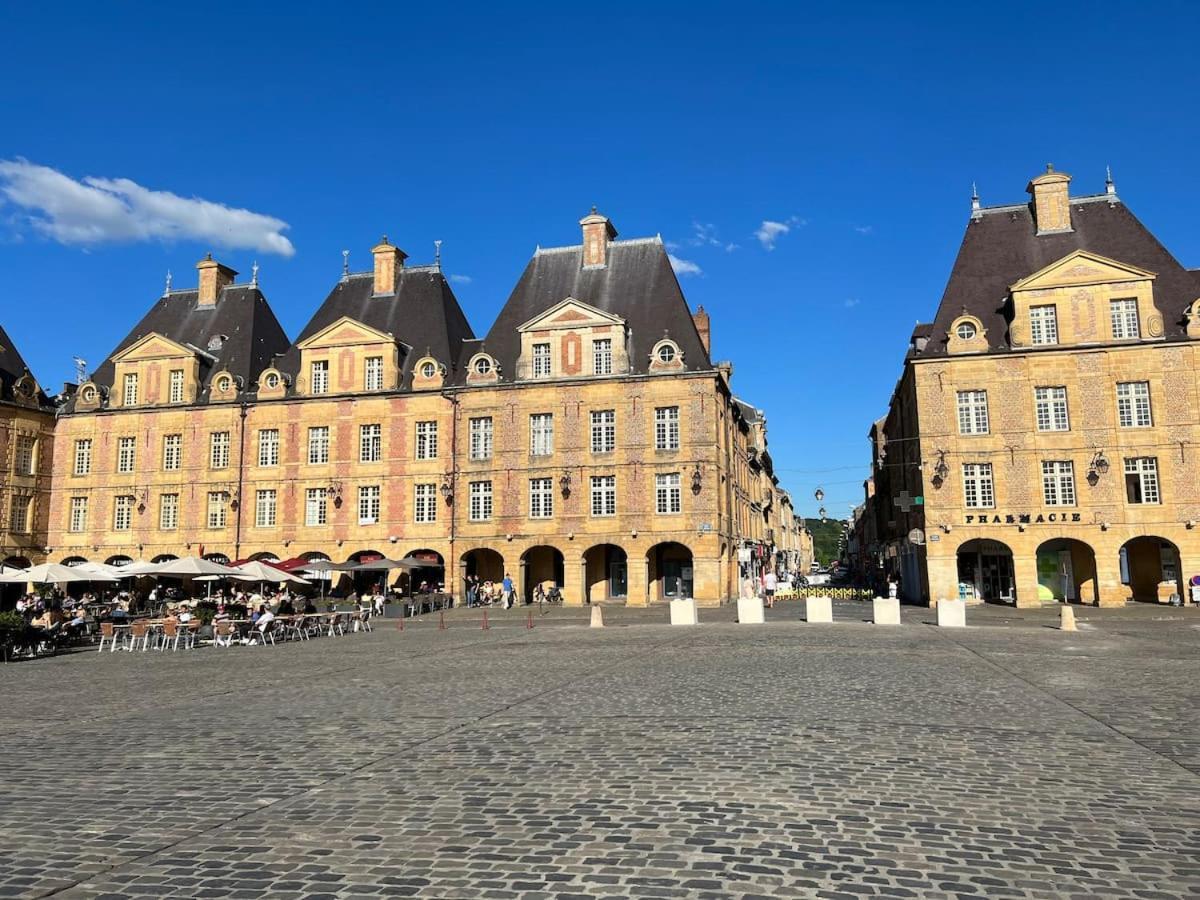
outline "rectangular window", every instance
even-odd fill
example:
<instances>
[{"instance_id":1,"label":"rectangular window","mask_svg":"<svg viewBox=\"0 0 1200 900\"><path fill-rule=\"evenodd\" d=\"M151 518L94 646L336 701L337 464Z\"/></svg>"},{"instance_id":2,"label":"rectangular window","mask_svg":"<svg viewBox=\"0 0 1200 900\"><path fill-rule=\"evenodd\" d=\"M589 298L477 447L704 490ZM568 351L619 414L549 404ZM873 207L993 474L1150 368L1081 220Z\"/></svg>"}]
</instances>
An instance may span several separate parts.
<instances>
[{"instance_id":1,"label":"rectangular window","mask_svg":"<svg viewBox=\"0 0 1200 900\"><path fill-rule=\"evenodd\" d=\"M35 474L35 460L36 438L30 435L17 435L14 452L14 474L20 476L30 476Z\"/></svg>"},{"instance_id":2,"label":"rectangular window","mask_svg":"<svg viewBox=\"0 0 1200 900\"><path fill-rule=\"evenodd\" d=\"M1037 427L1038 431L1069 431L1069 421L1067 405L1067 394L1066 387L1040 387L1035 389L1035 406Z\"/></svg>"},{"instance_id":3,"label":"rectangular window","mask_svg":"<svg viewBox=\"0 0 1200 900\"><path fill-rule=\"evenodd\" d=\"M184 398L184 374L183 370L171 370L169 377L169 402L173 404L183 403Z\"/></svg>"},{"instance_id":4,"label":"rectangular window","mask_svg":"<svg viewBox=\"0 0 1200 900\"><path fill-rule=\"evenodd\" d=\"M598 339L593 341L593 369L595 375L612 375L612 339Z\"/></svg>"},{"instance_id":5,"label":"rectangular window","mask_svg":"<svg viewBox=\"0 0 1200 900\"><path fill-rule=\"evenodd\" d=\"M1033 345L1053 345L1058 343L1056 309L1055 305L1030 306L1030 327L1031 341Z\"/></svg>"},{"instance_id":6,"label":"rectangular window","mask_svg":"<svg viewBox=\"0 0 1200 900\"><path fill-rule=\"evenodd\" d=\"M327 524L327 489L323 487L307 488L305 498L305 526L322 526Z\"/></svg>"},{"instance_id":7,"label":"rectangular window","mask_svg":"<svg viewBox=\"0 0 1200 900\"><path fill-rule=\"evenodd\" d=\"M114 531L126 531L130 530L132 521L132 512L134 504L134 497L130 495L121 495L114 498L114 512L113 527Z\"/></svg>"},{"instance_id":8,"label":"rectangular window","mask_svg":"<svg viewBox=\"0 0 1200 900\"><path fill-rule=\"evenodd\" d=\"M29 532L29 520L30 496L12 495L10 502L10 515L9 530L13 533L23 534Z\"/></svg>"},{"instance_id":9,"label":"rectangular window","mask_svg":"<svg viewBox=\"0 0 1200 900\"><path fill-rule=\"evenodd\" d=\"M160 521L159 526L160 530L174 530L178 528L179 494L172 493L160 495Z\"/></svg>"},{"instance_id":10,"label":"rectangular window","mask_svg":"<svg viewBox=\"0 0 1200 900\"><path fill-rule=\"evenodd\" d=\"M415 485L415 522L420 523L432 523L437 521L437 514L436 497L437 493L436 484L432 483L421 483Z\"/></svg>"},{"instance_id":11,"label":"rectangular window","mask_svg":"<svg viewBox=\"0 0 1200 900\"><path fill-rule=\"evenodd\" d=\"M530 454L536 456L547 456L553 454L553 440L554 436L553 427L553 415L548 413L530 415Z\"/></svg>"},{"instance_id":12,"label":"rectangular window","mask_svg":"<svg viewBox=\"0 0 1200 900\"><path fill-rule=\"evenodd\" d=\"M177 471L181 468L182 448L182 434L170 434L163 437L163 471Z\"/></svg>"},{"instance_id":13,"label":"rectangular window","mask_svg":"<svg viewBox=\"0 0 1200 900\"><path fill-rule=\"evenodd\" d=\"M82 532L86 531L87 526L88 508L88 497L72 497L70 509L70 531L76 533Z\"/></svg>"},{"instance_id":14,"label":"rectangular window","mask_svg":"<svg viewBox=\"0 0 1200 900\"><path fill-rule=\"evenodd\" d=\"M615 451L615 410L604 410L591 412L591 449L593 453L606 453Z\"/></svg>"},{"instance_id":15,"label":"rectangular window","mask_svg":"<svg viewBox=\"0 0 1200 900\"><path fill-rule=\"evenodd\" d=\"M208 492L207 497L207 528L212 529L225 528L227 523L227 494L223 492Z\"/></svg>"},{"instance_id":16,"label":"rectangular window","mask_svg":"<svg viewBox=\"0 0 1200 900\"><path fill-rule=\"evenodd\" d=\"M359 486L358 495L359 525L376 524L380 521L381 507L381 487L376 485Z\"/></svg>"},{"instance_id":17,"label":"rectangular window","mask_svg":"<svg viewBox=\"0 0 1200 900\"><path fill-rule=\"evenodd\" d=\"M1140 334L1137 303L1137 299L1119 299L1111 301L1110 306L1113 339L1129 339L1138 338Z\"/></svg>"},{"instance_id":18,"label":"rectangular window","mask_svg":"<svg viewBox=\"0 0 1200 900\"><path fill-rule=\"evenodd\" d=\"M123 389L123 406L133 406L137 404L138 400L138 375L135 373L126 373L124 376Z\"/></svg>"},{"instance_id":19,"label":"rectangular window","mask_svg":"<svg viewBox=\"0 0 1200 900\"><path fill-rule=\"evenodd\" d=\"M1042 461L1042 472L1044 501L1047 506L1074 506L1076 501L1073 473L1073 463L1069 461Z\"/></svg>"},{"instance_id":20,"label":"rectangular window","mask_svg":"<svg viewBox=\"0 0 1200 900\"><path fill-rule=\"evenodd\" d=\"M382 461L382 430L380 424L367 424L360 426L360 461L366 463Z\"/></svg>"},{"instance_id":21,"label":"rectangular window","mask_svg":"<svg viewBox=\"0 0 1200 900\"><path fill-rule=\"evenodd\" d=\"M682 511L681 498L681 475L677 473L655 475L656 493L656 512L661 515L672 514L677 514Z\"/></svg>"},{"instance_id":22,"label":"rectangular window","mask_svg":"<svg viewBox=\"0 0 1200 900\"><path fill-rule=\"evenodd\" d=\"M383 388L383 357L367 357L364 363L364 387L366 391L381 391Z\"/></svg>"},{"instance_id":23,"label":"rectangular window","mask_svg":"<svg viewBox=\"0 0 1200 900\"><path fill-rule=\"evenodd\" d=\"M256 527L272 527L276 525L277 507L277 492L273 489L265 489L256 491L256 504L255 523Z\"/></svg>"},{"instance_id":24,"label":"rectangular window","mask_svg":"<svg viewBox=\"0 0 1200 900\"><path fill-rule=\"evenodd\" d=\"M258 465L262 467L269 467L279 465L280 434L278 429L261 429L258 434Z\"/></svg>"},{"instance_id":25,"label":"rectangular window","mask_svg":"<svg viewBox=\"0 0 1200 900\"><path fill-rule=\"evenodd\" d=\"M1125 458L1124 464L1127 496L1129 504L1159 504L1161 500L1157 461L1155 457Z\"/></svg>"},{"instance_id":26,"label":"rectangular window","mask_svg":"<svg viewBox=\"0 0 1200 900\"><path fill-rule=\"evenodd\" d=\"M493 448L493 421L491 417L483 417L469 419L469 455L471 460L485 460L492 458Z\"/></svg>"},{"instance_id":27,"label":"rectangular window","mask_svg":"<svg viewBox=\"0 0 1200 900\"><path fill-rule=\"evenodd\" d=\"M215 469L221 469L228 468L230 463L230 432L215 432L210 434L210 468Z\"/></svg>"},{"instance_id":28,"label":"rectangular window","mask_svg":"<svg viewBox=\"0 0 1200 900\"><path fill-rule=\"evenodd\" d=\"M328 425L308 428L308 464L320 464L329 463L330 431Z\"/></svg>"},{"instance_id":29,"label":"rectangular window","mask_svg":"<svg viewBox=\"0 0 1200 900\"><path fill-rule=\"evenodd\" d=\"M537 343L533 345L533 377L549 377L551 373L551 359L550 344L546 343Z\"/></svg>"},{"instance_id":30,"label":"rectangular window","mask_svg":"<svg viewBox=\"0 0 1200 900\"><path fill-rule=\"evenodd\" d=\"M655 450L677 450L680 446L680 419L678 406L655 408Z\"/></svg>"},{"instance_id":31,"label":"rectangular window","mask_svg":"<svg viewBox=\"0 0 1200 900\"><path fill-rule=\"evenodd\" d=\"M74 474L77 476L84 476L89 475L91 471L92 451L92 443L91 439L80 439L75 441L74 466Z\"/></svg>"},{"instance_id":32,"label":"rectangular window","mask_svg":"<svg viewBox=\"0 0 1200 900\"><path fill-rule=\"evenodd\" d=\"M131 473L135 470L136 443L136 438L132 437L120 437L118 440L118 459L117 472L126 474Z\"/></svg>"},{"instance_id":33,"label":"rectangular window","mask_svg":"<svg viewBox=\"0 0 1200 900\"><path fill-rule=\"evenodd\" d=\"M989 422L987 398L987 392L982 390L957 391L957 414L960 434L987 434L989 430Z\"/></svg>"},{"instance_id":34,"label":"rectangular window","mask_svg":"<svg viewBox=\"0 0 1200 900\"><path fill-rule=\"evenodd\" d=\"M994 489L991 463L968 463L963 465L963 479L964 505L969 508L994 508Z\"/></svg>"},{"instance_id":35,"label":"rectangular window","mask_svg":"<svg viewBox=\"0 0 1200 900\"><path fill-rule=\"evenodd\" d=\"M537 519L547 519L553 517L553 482L551 478L536 478L530 480L530 517Z\"/></svg>"},{"instance_id":36,"label":"rectangular window","mask_svg":"<svg viewBox=\"0 0 1200 900\"><path fill-rule=\"evenodd\" d=\"M469 483L469 520L474 521L485 521L491 519L493 511L492 481L475 481Z\"/></svg>"},{"instance_id":37,"label":"rectangular window","mask_svg":"<svg viewBox=\"0 0 1200 900\"><path fill-rule=\"evenodd\" d=\"M1148 427L1152 425L1149 382L1126 382L1117 384L1117 402L1119 423L1121 427Z\"/></svg>"},{"instance_id":38,"label":"rectangular window","mask_svg":"<svg viewBox=\"0 0 1200 900\"><path fill-rule=\"evenodd\" d=\"M591 516L612 516L616 514L616 475L591 476Z\"/></svg>"},{"instance_id":39,"label":"rectangular window","mask_svg":"<svg viewBox=\"0 0 1200 900\"><path fill-rule=\"evenodd\" d=\"M311 393L315 395L327 393L329 388L329 365L328 361L322 360L312 362L310 366L310 371Z\"/></svg>"},{"instance_id":40,"label":"rectangular window","mask_svg":"<svg viewBox=\"0 0 1200 900\"><path fill-rule=\"evenodd\" d=\"M438 454L438 423L434 421L422 421L416 423L416 459L421 460L436 459Z\"/></svg>"}]
</instances>

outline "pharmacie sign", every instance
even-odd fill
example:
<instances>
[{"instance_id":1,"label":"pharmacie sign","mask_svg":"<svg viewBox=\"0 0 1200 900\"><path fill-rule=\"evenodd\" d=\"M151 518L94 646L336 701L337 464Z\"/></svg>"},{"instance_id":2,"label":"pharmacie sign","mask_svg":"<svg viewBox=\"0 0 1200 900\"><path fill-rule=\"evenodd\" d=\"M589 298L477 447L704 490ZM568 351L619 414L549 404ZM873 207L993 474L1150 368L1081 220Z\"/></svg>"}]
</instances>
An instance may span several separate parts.
<instances>
[{"instance_id":1,"label":"pharmacie sign","mask_svg":"<svg viewBox=\"0 0 1200 900\"><path fill-rule=\"evenodd\" d=\"M1081 513L1077 512L1069 513L1060 513L1030 514L982 514L966 515L964 524L971 525L998 524L1007 524L1012 525L1081 523Z\"/></svg>"}]
</instances>

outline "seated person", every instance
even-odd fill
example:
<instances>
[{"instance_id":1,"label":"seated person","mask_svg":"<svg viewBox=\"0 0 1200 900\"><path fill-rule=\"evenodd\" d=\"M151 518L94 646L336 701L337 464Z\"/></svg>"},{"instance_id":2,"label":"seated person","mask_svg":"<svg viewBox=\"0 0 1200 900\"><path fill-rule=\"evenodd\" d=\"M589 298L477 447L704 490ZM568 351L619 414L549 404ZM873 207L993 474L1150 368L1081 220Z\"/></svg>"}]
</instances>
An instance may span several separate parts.
<instances>
[{"instance_id":1,"label":"seated person","mask_svg":"<svg viewBox=\"0 0 1200 900\"><path fill-rule=\"evenodd\" d=\"M305 599L303 609L304 614L317 614L317 609L311 597Z\"/></svg>"},{"instance_id":2,"label":"seated person","mask_svg":"<svg viewBox=\"0 0 1200 900\"><path fill-rule=\"evenodd\" d=\"M284 595L282 600L279 605L278 610L278 615L291 615L295 614L295 607L290 595Z\"/></svg>"},{"instance_id":3,"label":"seated person","mask_svg":"<svg viewBox=\"0 0 1200 900\"><path fill-rule=\"evenodd\" d=\"M194 617L194 615L191 610L192 604L185 602L180 607L177 618L182 625L192 621Z\"/></svg>"}]
</instances>

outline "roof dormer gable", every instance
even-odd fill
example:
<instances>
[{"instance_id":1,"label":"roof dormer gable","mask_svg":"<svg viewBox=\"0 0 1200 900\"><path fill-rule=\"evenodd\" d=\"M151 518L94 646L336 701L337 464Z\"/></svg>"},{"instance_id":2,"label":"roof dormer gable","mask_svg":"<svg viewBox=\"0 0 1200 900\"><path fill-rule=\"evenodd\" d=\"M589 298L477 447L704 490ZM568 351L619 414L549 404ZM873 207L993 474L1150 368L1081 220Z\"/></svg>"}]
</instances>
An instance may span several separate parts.
<instances>
[{"instance_id":1,"label":"roof dormer gable","mask_svg":"<svg viewBox=\"0 0 1200 900\"><path fill-rule=\"evenodd\" d=\"M1152 280L1156 277L1155 273L1083 250L1076 250L1055 262L1013 284L1010 289L1014 292L1020 291L1144 281Z\"/></svg>"},{"instance_id":2,"label":"roof dormer gable","mask_svg":"<svg viewBox=\"0 0 1200 900\"><path fill-rule=\"evenodd\" d=\"M569 297L518 327L518 332L587 328L595 325L624 326L625 319L599 309L572 297Z\"/></svg>"},{"instance_id":3,"label":"roof dormer gable","mask_svg":"<svg viewBox=\"0 0 1200 900\"><path fill-rule=\"evenodd\" d=\"M196 348L186 346L156 332L151 332L113 356L114 364L169 359L191 360L197 358L198 352Z\"/></svg>"},{"instance_id":4,"label":"roof dormer gable","mask_svg":"<svg viewBox=\"0 0 1200 900\"><path fill-rule=\"evenodd\" d=\"M395 345L396 339L392 334L383 332L348 316L344 316L296 344L301 351L327 348L386 343Z\"/></svg>"}]
</instances>

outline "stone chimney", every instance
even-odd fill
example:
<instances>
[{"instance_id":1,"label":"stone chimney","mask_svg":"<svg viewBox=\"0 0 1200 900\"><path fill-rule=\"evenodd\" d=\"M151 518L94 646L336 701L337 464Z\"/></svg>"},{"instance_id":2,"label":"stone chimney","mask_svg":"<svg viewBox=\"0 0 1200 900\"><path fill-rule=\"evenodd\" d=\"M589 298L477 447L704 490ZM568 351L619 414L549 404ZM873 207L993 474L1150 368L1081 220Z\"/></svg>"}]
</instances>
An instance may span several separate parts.
<instances>
[{"instance_id":1,"label":"stone chimney","mask_svg":"<svg viewBox=\"0 0 1200 900\"><path fill-rule=\"evenodd\" d=\"M212 259L211 252L195 266L199 272L199 284L198 307L214 307L217 303L224 288L233 283L234 279L238 273L230 268Z\"/></svg>"},{"instance_id":2,"label":"stone chimney","mask_svg":"<svg viewBox=\"0 0 1200 900\"><path fill-rule=\"evenodd\" d=\"M583 250L583 266L605 266L607 262L607 250L608 242L616 238L617 232L608 218L598 213L593 205L590 214L579 221L582 228Z\"/></svg>"},{"instance_id":3,"label":"stone chimney","mask_svg":"<svg viewBox=\"0 0 1200 900\"><path fill-rule=\"evenodd\" d=\"M1068 189L1071 176L1054 171L1052 164L1047 164L1046 172L1030 181L1026 189L1032 196L1034 216L1038 235L1072 231Z\"/></svg>"},{"instance_id":4,"label":"stone chimney","mask_svg":"<svg viewBox=\"0 0 1200 900\"><path fill-rule=\"evenodd\" d=\"M706 353L711 353L710 340L710 317L702 306L698 306L696 310L693 314L693 320Z\"/></svg>"},{"instance_id":5,"label":"stone chimney","mask_svg":"<svg viewBox=\"0 0 1200 900\"><path fill-rule=\"evenodd\" d=\"M379 244L372 248L374 259L374 295L389 295L396 293L396 283L399 269L403 267L407 254L399 248L390 244L385 234Z\"/></svg>"}]
</instances>

